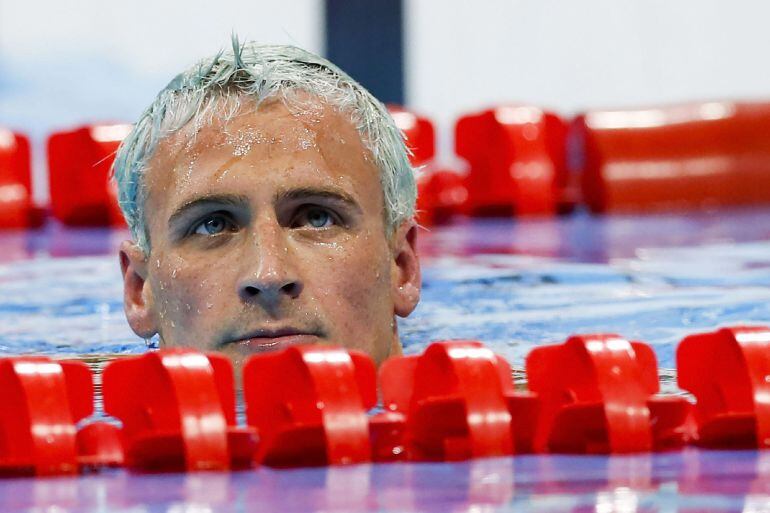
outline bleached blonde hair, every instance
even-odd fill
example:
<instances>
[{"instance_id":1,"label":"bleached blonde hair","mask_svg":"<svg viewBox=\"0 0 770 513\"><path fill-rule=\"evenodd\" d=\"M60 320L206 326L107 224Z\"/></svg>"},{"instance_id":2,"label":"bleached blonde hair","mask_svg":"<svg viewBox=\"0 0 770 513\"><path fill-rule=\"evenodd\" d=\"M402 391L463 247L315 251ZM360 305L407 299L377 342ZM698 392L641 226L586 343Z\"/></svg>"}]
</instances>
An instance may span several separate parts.
<instances>
[{"instance_id":1,"label":"bleached blonde hair","mask_svg":"<svg viewBox=\"0 0 770 513\"><path fill-rule=\"evenodd\" d=\"M178 131L192 122L194 126L201 126L216 117L227 119L235 114L244 98L252 99L258 105L266 99L278 98L289 106L296 100L298 92L306 93L349 115L379 169L384 201L386 226L389 234L402 222L413 217L415 212L416 192L414 173L403 137L384 105L363 87L344 72L326 59L294 46L260 44L253 42L240 44L234 35L231 49L202 60L174 78L158 95L121 144L113 166L113 175L117 185L119 204L135 242L149 255L150 245L144 212L146 189L143 178L149 161L157 148L160 140Z\"/></svg>"}]
</instances>

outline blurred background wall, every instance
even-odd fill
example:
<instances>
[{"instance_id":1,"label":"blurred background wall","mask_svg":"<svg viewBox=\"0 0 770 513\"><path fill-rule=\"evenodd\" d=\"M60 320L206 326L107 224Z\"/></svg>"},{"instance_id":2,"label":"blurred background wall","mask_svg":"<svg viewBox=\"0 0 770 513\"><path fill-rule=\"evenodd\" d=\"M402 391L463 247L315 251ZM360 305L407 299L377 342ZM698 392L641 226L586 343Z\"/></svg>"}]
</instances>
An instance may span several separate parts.
<instances>
[{"instance_id":1,"label":"blurred background wall","mask_svg":"<svg viewBox=\"0 0 770 513\"><path fill-rule=\"evenodd\" d=\"M92 0L0 0L0 124L30 134L33 144L33 187L36 201L45 204L48 194L45 161L45 138L50 131L98 121L135 121L156 95L175 75L198 60L228 46L233 31L242 37L268 42L294 44L316 52L323 52L323 0L298 0L266 2L259 0L220 0L216 2L177 0L133 0L125 2Z\"/></svg>"},{"instance_id":2,"label":"blurred background wall","mask_svg":"<svg viewBox=\"0 0 770 513\"><path fill-rule=\"evenodd\" d=\"M770 66L766 57L770 42L770 2L744 0L592 0L570 1L548 0L325 0L222 0L215 2L136 0L129 2L29 0L0 0L0 124L29 133L35 144L35 182L37 199L44 200L47 194L41 150L48 132L91 121L133 121L176 72L227 45L232 31L246 39L295 44L331 57L387 100L403 99L407 106L432 118L438 124L440 160L452 162L452 122L460 113L497 103L523 103L549 107L567 115L587 108L643 106L691 100L718 99L770 99ZM402 60L400 71L385 67L395 56ZM400 72L399 81L388 80L384 92L377 87ZM368 33L376 44L363 44ZM391 30L380 33L383 23ZM371 70L359 66L370 62Z\"/></svg>"}]
</instances>

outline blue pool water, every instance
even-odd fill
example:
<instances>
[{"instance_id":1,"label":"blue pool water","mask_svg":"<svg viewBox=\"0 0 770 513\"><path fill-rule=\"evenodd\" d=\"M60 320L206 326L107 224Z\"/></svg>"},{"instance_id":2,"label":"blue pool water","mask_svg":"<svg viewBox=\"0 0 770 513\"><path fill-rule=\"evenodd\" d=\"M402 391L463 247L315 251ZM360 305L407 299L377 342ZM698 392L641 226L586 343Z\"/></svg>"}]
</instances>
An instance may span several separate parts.
<instances>
[{"instance_id":1,"label":"blue pool water","mask_svg":"<svg viewBox=\"0 0 770 513\"><path fill-rule=\"evenodd\" d=\"M751 209L693 215L592 217L585 214L553 219L464 221L423 231L420 242L424 277L422 300L414 314L398 323L406 353L419 353L430 340L468 338L481 340L521 370L527 352L538 344L560 342L573 333L613 332L652 344L658 356L665 392L676 392L673 369L675 344L687 334L732 324L770 324L770 209ZM687 451L666 455L645 455L620 458L541 456L441 465L414 464L363 466L347 469L268 470L222 475L137 476L120 471L77 479L0 480L0 511L43 511L60 503L62 511L257 511L259 502L284 511L330 510L585 511L742 511L749 503L755 512L770 504L770 490L764 491L769 466L763 453ZM9 354L38 353L81 356L100 362L116 354L143 353L146 344L129 330L122 311L122 287L115 250L126 232L106 230L72 230L51 224L41 231L0 233L0 353ZM11 488L26 491L12 495Z\"/></svg>"},{"instance_id":2,"label":"blue pool water","mask_svg":"<svg viewBox=\"0 0 770 513\"><path fill-rule=\"evenodd\" d=\"M423 292L417 311L398 325L407 353L421 352L430 340L466 338L482 340L518 367L534 345L562 341L572 333L613 332L654 345L662 368L674 368L673 347L685 334L725 324L770 323L770 212L750 210L694 217L610 218L575 217L545 221L481 220L425 230L422 234ZM0 352L88 355L142 353L146 345L129 330L122 309L122 286L114 247L127 235L120 231L98 230L69 231L53 226L46 232L28 236L25 244L33 250L0 264ZM70 233L86 243L62 249L56 242ZM638 239L627 240L624 232L638 232Z\"/></svg>"}]
</instances>

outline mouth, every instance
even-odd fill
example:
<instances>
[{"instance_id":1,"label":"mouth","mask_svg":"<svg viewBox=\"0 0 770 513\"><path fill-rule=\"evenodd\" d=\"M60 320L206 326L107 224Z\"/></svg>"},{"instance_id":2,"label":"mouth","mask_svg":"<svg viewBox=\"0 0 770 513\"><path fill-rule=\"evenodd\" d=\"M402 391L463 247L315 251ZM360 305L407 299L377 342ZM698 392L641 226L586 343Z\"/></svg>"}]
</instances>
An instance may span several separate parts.
<instances>
[{"instance_id":1,"label":"mouth","mask_svg":"<svg viewBox=\"0 0 770 513\"><path fill-rule=\"evenodd\" d=\"M242 337L226 341L218 345L218 349L229 348L236 348L249 353L257 353L280 350L295 345L311 344L319 342L322 335L318 332L298 329L289 327L280 329L262 329L251 332Z\"/></svg>"}]
</instances>

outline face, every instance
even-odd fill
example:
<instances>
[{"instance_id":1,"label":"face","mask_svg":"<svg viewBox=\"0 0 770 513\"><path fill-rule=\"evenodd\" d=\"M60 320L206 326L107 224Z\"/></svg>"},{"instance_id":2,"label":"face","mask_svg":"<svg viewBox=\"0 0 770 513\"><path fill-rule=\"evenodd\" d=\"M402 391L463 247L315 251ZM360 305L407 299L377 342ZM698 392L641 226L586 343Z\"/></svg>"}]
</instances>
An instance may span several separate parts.
<instances>
[{"instance_id":1,"label":"face","mask_svg":"<svg viewBox=\"0 0 770 513\"><path fill-rule=\"evenodd\" d=\"M120 256L124 279L125 306L129 324L144 339L160 333L162 347L184 346L227 353L238 367L248 355L298 344L332 344L365 351L379 363L400 350L394 315L408 316L419 300L419 265L415 251L415 224L408 220L389 235L384 222L383 195L377 168L348 117L317 101L309 101L310 108L290 109L278 100L255 107L249 104L227 122L215 121L193 133L186 128L162 141L150 162L144 179L147 193L144 212L151 248L148 255L130 241L123 242Z\"/></svg>"}]
</instances>

